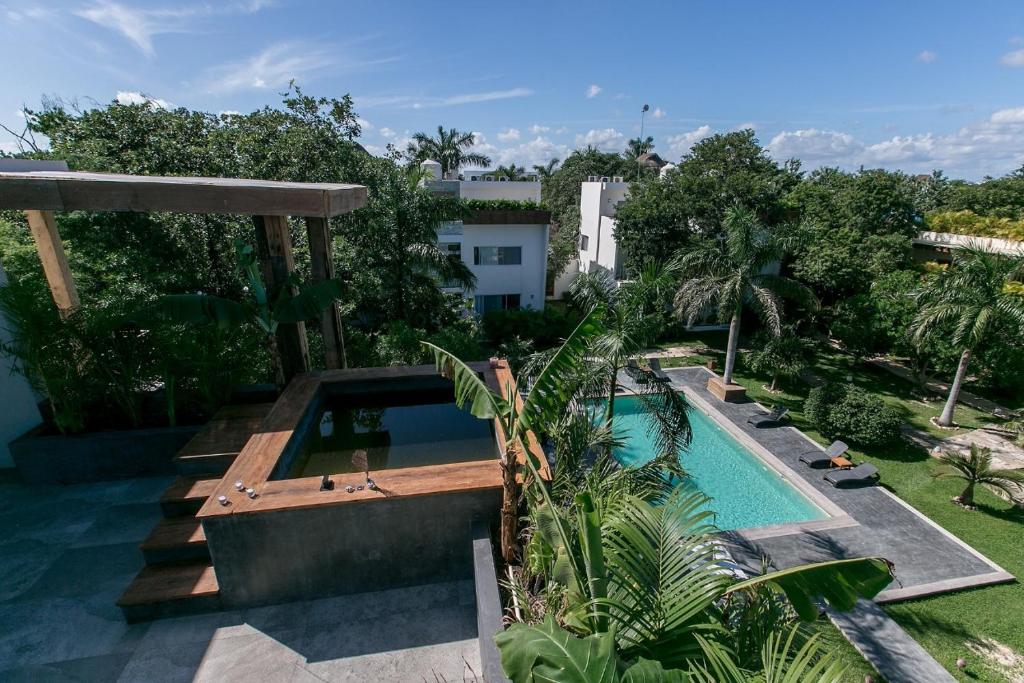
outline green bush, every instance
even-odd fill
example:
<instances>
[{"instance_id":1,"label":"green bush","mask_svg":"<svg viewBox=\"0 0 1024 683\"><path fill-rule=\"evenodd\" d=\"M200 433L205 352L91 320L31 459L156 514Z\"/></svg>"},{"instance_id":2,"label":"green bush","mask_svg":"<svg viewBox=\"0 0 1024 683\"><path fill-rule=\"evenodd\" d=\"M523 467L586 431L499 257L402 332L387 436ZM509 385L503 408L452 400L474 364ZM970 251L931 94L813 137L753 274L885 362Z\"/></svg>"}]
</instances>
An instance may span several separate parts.
<instances>
[{"instance_id":1,"label":"green bush","mask_svg":"<svg viewBox=\"0 0 1024 683\"><path fill-rule=\"evenodd\" d=\"M570 334L579 322L579 314L560 307L549 306L542 311L531 309L493 311L483 315L483 324L484 336L490 345L497 348L516 337L532 342L535 350L542 350L557 345Z\"/></svg>"},{"instance_id":2,"label":"green bush","mask_svg":"<svg viewBox=\"0 0 1024 683\"><path fill-rule=\"evenodd\" d=\"M461 202L462 206L469 211L524 210L545 210L547 206L528 200L498 199L491 199L487 200L479 199L463 199Z\"/></svg>"},{"instance_id":3,"label":"green bush","mask_svg":"<svg viewBox=\"0 0 1024 683\"><path fill-rule=\"evenodd\" d=\"M804 404L804 413L817 430L828 439L840 439L857 446L876 446L888 443L899 437L902 420L896 410L886 405L882 399L852 385L827 384L813 389Z\"/></svg>"}]
</instances>

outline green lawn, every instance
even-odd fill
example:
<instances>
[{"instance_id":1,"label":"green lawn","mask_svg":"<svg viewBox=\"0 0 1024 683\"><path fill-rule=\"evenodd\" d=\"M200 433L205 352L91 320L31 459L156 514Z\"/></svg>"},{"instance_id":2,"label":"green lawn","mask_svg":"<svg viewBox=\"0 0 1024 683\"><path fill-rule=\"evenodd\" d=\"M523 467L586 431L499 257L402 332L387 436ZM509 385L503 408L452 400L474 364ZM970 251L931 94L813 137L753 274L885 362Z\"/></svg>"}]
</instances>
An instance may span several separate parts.
<instances>
[{"instance_id":1,"label":"green lawn","mask_svg":"<svg viewBox=\"0 0 1024 683\"><path fill-rule=\"evenodd\" d=\"M887 607L887 612L914 636L938 661L948 668L958 680L991 683L1018 682L1024 680L1024 584L1014 584L966 591ZM973 512L961 509L949 500L963 488L954 480L936 480L932 476L939 464L923 450L903 442L868 452L852 450L855 460L868 459L881 469L882 483L910 504L1016 576L1024 575L1024 511L983 490L978 494L979 509ZM817 359L813 372L827 380L844 381L850 375L853 383L877 394L900 411L909 424L938 435L951 434L933 427L927 419L941 411L941 401L921 401L917 389L909 382L859 363L838 352L827 352ZM806 422L801 407L810 387L798 381L779 394L770 394L763 387L768 378L751 376L739 363L735 380L747 387L749 397L763 404L783 403L790 408L793 424L823 445L826 441ZM724 361L725 334L702 334L687 342L717 349L704 355L663 361L663 366L703 365L713 356L721 368ZM988 415L959 405L955 417L959 424L972 428L991 420ZM954 661L963 656L969 664L965 673L957 672ZM851 647L843 657L866 667ZM849 680L858 682L868 670L854 669Z\"/></svg>"}]
</instances>

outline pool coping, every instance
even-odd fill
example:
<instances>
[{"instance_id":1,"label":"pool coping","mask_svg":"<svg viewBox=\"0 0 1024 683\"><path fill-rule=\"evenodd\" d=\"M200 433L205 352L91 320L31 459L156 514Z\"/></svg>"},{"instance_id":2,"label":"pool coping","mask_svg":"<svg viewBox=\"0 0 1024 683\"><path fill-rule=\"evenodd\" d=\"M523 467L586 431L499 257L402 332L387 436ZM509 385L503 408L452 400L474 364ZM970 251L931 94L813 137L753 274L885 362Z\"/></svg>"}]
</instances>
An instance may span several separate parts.
<instances>
[{"instance_id":1,"label":"pool coping","mask_svg":"<svg viewBox=\"0 0 1024 683\"><path fill-rule=\"evenodd\" d=\"M884 590L874 597L874 601L881 604L918 599L971 588L977 588L1015 582L1016 577L976 549L884 486L877 485L872 488L878 490L936 531L989 567L992 571L986 573L922 583L906 588L892 588ZM801 430L791 425L787 425L782 429L790 429L816 449L824 452L824 448ZM700 365L676 368L665 368L666 372L700 371L707 376L715 374ZM681 390L688 399L695 398L702 404L711 405L702 397L696 396L680 383L673 379L672 385ZM758 537L765 538L815 530L809 528L795 529L781 533L775 533ZM715 411L731 427L742 433L738 426L719 412ZM766 406L749 398L749 403L767 411ZM747 540L754 540L739 531L731 533ZM843 512L853 523L845 526L861 526L859 522ZM784 467L798 477L794 471L783 463ZM783 525L793 527L800 525Z\"/></svg>"}]
</instances>

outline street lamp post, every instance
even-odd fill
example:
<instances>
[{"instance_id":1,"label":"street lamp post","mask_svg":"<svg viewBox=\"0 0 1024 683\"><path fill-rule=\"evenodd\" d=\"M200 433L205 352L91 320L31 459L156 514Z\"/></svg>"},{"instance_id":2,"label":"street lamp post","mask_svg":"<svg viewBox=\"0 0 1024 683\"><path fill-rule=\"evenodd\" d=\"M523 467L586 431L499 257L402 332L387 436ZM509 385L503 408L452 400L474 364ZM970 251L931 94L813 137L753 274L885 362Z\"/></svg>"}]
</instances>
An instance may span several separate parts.
<instances>
[{"instance_id":1,"label":"street lamp post","mask_svg":"<svg viewBox=\"0 0 1024 683\"><path fill-rule=\"evenodd\" d=\"M645 115L649 108L649 104L644 104L641 111L641 125L638 149L642 155L642 151L644 142L644 129ZM637 161L637 181L639 182L641 178L641 167L639 161Z\"/></svg>"}]
</instances>

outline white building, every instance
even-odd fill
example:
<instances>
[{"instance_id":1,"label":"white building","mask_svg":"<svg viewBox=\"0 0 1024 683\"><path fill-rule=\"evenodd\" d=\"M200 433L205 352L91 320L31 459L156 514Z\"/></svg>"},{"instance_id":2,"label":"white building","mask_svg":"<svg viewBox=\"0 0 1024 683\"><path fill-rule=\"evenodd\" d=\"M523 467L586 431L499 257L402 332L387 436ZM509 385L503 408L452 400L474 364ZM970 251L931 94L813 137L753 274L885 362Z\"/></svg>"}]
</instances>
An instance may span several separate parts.
<instances>
[{"instance_id":1,"label":"white building","mask_svg":"<svg viewBox=\"0 0 1024 683\"><path fill-rule=\"evenodd\" d=\"M465 295L473 298L475 311L480 314L495 310L530 308L540 310L544 308L550 214L540 209L540 182L536 180L515 181L493 180L494 176L483 171L463 173L464 180L427 180L424 185L432 191L449 193L464 199L529 201L538 205L538 209L494 210L479 210L466 220L443 224L438 230L438 244L450 253L459 257L476 276L476 288ZM433 162L427 161L422 164L435 178L440 176L440 167Z\"/></svg>"},{"instance_id":2,"label":"white building","mask_svg":"<svg viewBox=\"0 0 1024 683\"><path fill-rule=\"evenodd\" d=\"M579 271L588 273L597 268L612 272L618 280L624 278L624 256L614 237L616 207L626 199L630 184L621 177L600 177L592 176L581 185Z\"/></svg>"}]
</instances>

